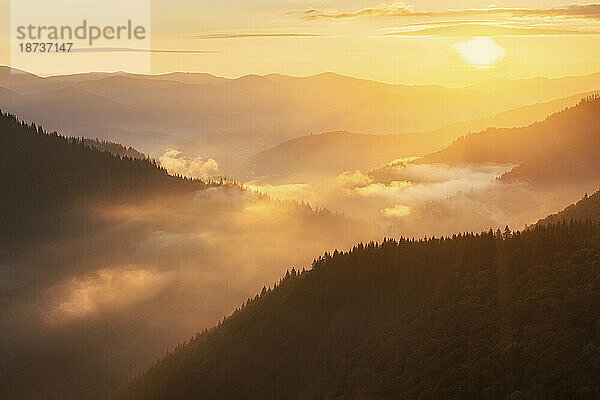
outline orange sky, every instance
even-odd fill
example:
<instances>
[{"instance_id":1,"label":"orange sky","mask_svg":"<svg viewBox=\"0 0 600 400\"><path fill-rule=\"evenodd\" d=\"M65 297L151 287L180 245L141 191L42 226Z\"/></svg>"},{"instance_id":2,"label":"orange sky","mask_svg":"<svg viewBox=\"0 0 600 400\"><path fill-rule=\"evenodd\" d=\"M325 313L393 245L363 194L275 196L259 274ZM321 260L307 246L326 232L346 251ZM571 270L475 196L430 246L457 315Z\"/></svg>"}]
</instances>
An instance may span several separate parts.
<instances>
[{"instance_id":1,"label":"orange sky","mask_svg":"<svg viewBox=\"0 0 600 400\"><path fill-rule=\"evenodd\" d=\"M600 5L590 5L586 2L534 1L499 1L492 7L485 1L454 0L416 1L408 3L388 1L337 1L274 0L217 2L184 0L153 0L152 5L151 40L151 72L196 71L231 77L253 74L280 73L294 75L304 75L332 71L352 76L397 83L436 83L448 86L461 86L492 77L520 78L538 76L554 77L586 74L600 70ZM65 65L65 72L82 72L93 69L103 70L100 57L109 57L118 64L123 60L121 69L142 72L128 67L126 51L105 54L90 52L73 56ZM3 11L0 15L0 25L4 30L0 44L0 64L12 65L9 44L11 38L9 0L2 0Z\"/></svg>"}]
</instances>

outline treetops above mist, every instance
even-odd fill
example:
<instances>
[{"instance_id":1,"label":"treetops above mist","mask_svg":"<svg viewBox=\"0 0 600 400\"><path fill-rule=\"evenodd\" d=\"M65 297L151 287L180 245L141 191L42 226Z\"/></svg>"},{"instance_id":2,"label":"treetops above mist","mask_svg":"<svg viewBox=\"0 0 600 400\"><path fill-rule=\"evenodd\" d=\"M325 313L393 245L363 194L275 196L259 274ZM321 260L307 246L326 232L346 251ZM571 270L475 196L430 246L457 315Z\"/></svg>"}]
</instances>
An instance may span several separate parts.
<instances>
[{"instance_id":1,"label":"treetops above mist","mask_svg":"<svg viewBox=\"0 0 600 400\"><path fill-rule=\"evenodd\" d=\"M7 195L0 197L0 209L5 218L0 236L10 236L27 230L27 222L46 220L74 206L97 202L121 202L127 199L140 198L163 193L204 189L216 183L170 175L153 160L130 148L111 143L81 138L70 138L62 136L55 132L49 134L41 127L20 121L15 116L0 112L0 183Z\"/></svg>"},{"instance_id":2,"label":"treetops above mist","mask_svg":"<svg viewBox=\"0 0 600 400\"><path fill-rule=\"evenodd\" d=\"M589 217L594 223L600 223L600 189L590 196L586 193L577 203L569 205L568 207L558 213L550 215L538 222L537 225L545 225L558 223L565 220L569 221L572 220L581 220Z\"/></svg>"},{"instance_id":3,"label":"treetops above mist","mask_svg":"<svg viewBox=\"0 0 600 400\"><path fill-rule=\"evenodd\" d=\"M315 208L308 204L287 200L277 201L264 194L248 190L234 180L226 177L204 181L170 174L154 160L131 147L126 147L119 144L95 139L67 137L54 132L50 133L35 124L23 122L13 115L0 112L0 184L9 195L0 197L0 212L7 216L0 230L0 238L10 238L15 241L20 237L32 238L46 227L59 227L68 223L67 213L83 206L119 204L129 201L142 202L152 198L164 196L169 197L192 193L210 188L221 188L225 190L245 191L255 201L266 201L272 205L286 208L303 214L307 217L335 221L350 220L343 215L324 209ZM209 196L213 192L202 192ZM222 197L215 196L216 201Z\"/></svg>"},{"instance_id":4,"label":"treetops above mist","mask_svg":"<svg viewBox=\"0 0 600 400\"><path fill-rule=\"evenodd\" d=\"M326 253L314 262L312 269L300 272L292 268L273 288L266 288L214 328L203 331L140 376L122 392L122 400L149 400L192 399L200 392L207 398L263 399L268 398L307 399L371 398L442 399L591 399L600 395L598 383L600 348L600 227L589 220L537 227L522 232L502 231L460 234L441 238L387 240L356 245L348 252Z\"/></svg>"}]
</instances>

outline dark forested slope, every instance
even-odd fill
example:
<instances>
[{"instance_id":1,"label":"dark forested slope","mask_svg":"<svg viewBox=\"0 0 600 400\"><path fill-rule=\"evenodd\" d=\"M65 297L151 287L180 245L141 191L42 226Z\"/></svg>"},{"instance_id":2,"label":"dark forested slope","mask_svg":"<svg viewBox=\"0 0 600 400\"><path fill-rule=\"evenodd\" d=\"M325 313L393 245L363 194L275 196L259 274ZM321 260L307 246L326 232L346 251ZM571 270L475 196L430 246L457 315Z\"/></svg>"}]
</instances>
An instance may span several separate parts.
<instances>
[{"instance_id":1,"label":"dark forested slope","mask_svg":"<svg viewBox=\"0 0 600 400\"><path fill-rule=\"evenodd\" d=\"M345 171L362 170L371 170L397 159L425 155L445 148L457 138L471 132L478 132L489 127L508 128L525 126L537 121L543 120L552 113L574 105L591 94L586 93L538 104L523 107L505 112L494 117L462 122L429 132L408 133L384 135L373 135L345 132L333 132L303 136L290 140L250 157L235 174L241 177L269 176L274 177L293 174L298 176L317 175L324 173L341 173Z\"/></svg>"},{"instance_id":2,"label":"dark forested slope","mask_svg":"<svg viewBox=\"0 0 600 400\"><path fill-rule=\"evenodd\" d=\"M126 157L137 159L142 159L149 158L145 154L130 146L125 146L118 143L113 142L97 138L96 139L84 138L81 139L86 146L91 147L104 152L108 152L115 156Z\"/></svg>"},{"instance_id":3,"label":"dark forested slope","mask_svg":"<svg viewBox=\"0 0 600 400\"><path fill-rule=\"evenodd\" d=\"M576 132L567 140L544 150L533 155L501 176L500 180L504 182L515 182L524 181L538 186L555 187L585 183L586 185L581 187L580 191L596 188L600 185L600 130L598 122L594 122L595 132L584 132L580 135ZM597 113L600 115L600 108Z\"/></svg>"},{"instance_id":4,"label":"dark forested slope","mask_svg":"<svg viewBox=\"0 0 600 400\"><path fill-rule=\"evenodd\" d=\"M517 165L499 178L504 182L527 182L540 187L554 188L566 185L575 187L579 192L600 186L600 164L598 160L598 151L600 147L600 96L596 95L584 99L576 106L555 114L543 121L524 128L512 129L489 129L483 132L469 135L456 141L446 150L427 156L419 162L454 164L505 163Z\"/></svg>"},{"instance_id":5,"label":"dark forested slope","mask_svg":"<svg viewBox=\"0 0 600 400\"><path fill-rule=\"evenodd\" d=\"M425 157L424 161L431 163L460 164L491 163L510 163L519 164L529 159L534 155L539 154L552 149L556 146L569 146L593 139L598 142L600 135L600 96L593 96L581 101L578 105L552 115L545 120L523 128L501 129L491 128L485 131L471 134L457 140L446 149Z\"/></svg>"},{"instance_id":6,"label":"dark forested slope","mask_svg":"<svg viewBox=\"0 0 600 400\"><path fill-rule=\"evenodd\" d=\"M14 238L24 231L29 236L35 233L42 225L58 213L80 203L90 201L120 201L133 196L141 197L170 189L201 189L205 187L204 182L171 176L154 162L133 149L110 143L87 139L67 138L54 133L47 133L40 127L20 122L15 116L0 113L0 186L4 194L0 198L0 214L3 218L0 234L0 239ZM36 231L32 231L32 224L36 224Z\"/></svg>"},{"instance_id":7,"label":"dark forested slope","mask_svg":"<svg viewBox=\"0 0 600 400\"><path fill-rule=\"evenodd\" d=\"M588 218L596 223L600 223L600 191L596 191L593 195L589 196L586 194L575 204L570 205L558 213L550 215L538 222L538 225L544 225L560 223L564 221L580 221Z\"/></svg>"},{"instance_id":8,"label":"dark forested slope","mask_svg":"<svg viewBox=\"0 0 600 400\"><path fill-rule=\"evenodd\" d=\"M348 253L325 254L306 272L291 271L273 290L267 288L215 328L201 333L132 382L123 392L120 399L132 400L203 399L494 399L593 399L600 395L600 226L588 221L538 227L522 232L501 231L421 240L387 240L380 244L357 245Z\"/></svg>"},{"instance_id":9,"label":"dark forested slope","mask_svg":"<svg viewBox=\"0 0 600 400\"><path fill-rule=\"evenodd\" d=\"M66 138L20 122L12 116L0 115L0 350L0 400L106 400L137 371L148 366L181 338L190 336L197 327L207 327L232 310L239 300L279 275L285 265L303 263L326 248L345 248L376 233L371 226L328 211L291 201L273 201L266 196L252 193L234 184L215 184L171 176L151 160L119 145L91 140Z\"/></svg>"}]
</instances>

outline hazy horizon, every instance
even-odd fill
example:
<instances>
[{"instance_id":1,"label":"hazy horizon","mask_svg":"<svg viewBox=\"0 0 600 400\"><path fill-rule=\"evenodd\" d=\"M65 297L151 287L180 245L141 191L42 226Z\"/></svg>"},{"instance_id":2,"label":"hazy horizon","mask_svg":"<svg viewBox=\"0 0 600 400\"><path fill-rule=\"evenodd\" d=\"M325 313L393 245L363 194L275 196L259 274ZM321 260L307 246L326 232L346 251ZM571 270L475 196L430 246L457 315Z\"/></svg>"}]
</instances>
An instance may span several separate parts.
<instances>
[{"instance_id":1,"label":"hazy horizon","mask_svg":"<svg viewBox=\"0 0 600 400\"><path fill-rule=\"evenodd\" d=\"M125 59L131 51L147 51L152 73L160 74L175 71L206 72L221 76L236 77L252 74L279 73L294 76L310 76L327 70L354 77L398 84L439 84L450 87L466 86L470 83L495 78L525 79L537 76L552 77L583 75L600 70L600 58L595 51L600 39L597 7L584 1L500 1L491 6L478 0L460 0L450 4L440 0L433 2L420 0L409 2L343 1L337 0L307 4L295 1L278 2L263 0L250 5L241 1L225 4L198 4L183 0L172 1L154 0L151 5L149 20L151 24L151 47L120 47L107 40L74 58L79 62L63 65L70 72L80 72L84 62ZM0 64L12 65L9 41L0 37ZM1 13L0 22L7 34L10 24L9 0L4 0L0 5L6 12ZM473 54L473 49L482 49L486 52L485 59ZM29 10L30 16L35 18L35 10Z\"/></svg>"},{"instance_id":2,"label":"hazy horizon","mask_svg":"<svg viewBox=\"0 0 600 400\"><path fill-rule=\"evenodd\" d=\"M525 81L530 81L539 79L548 80L557 80L565 78L570 78L585 77L593 75L600 74L600 67L596 70L579 74L569 74L565 75L558 73L554 75L543 75L543 74L518 77L492 76L487 76L483 75L463 85L446 85L437 81L425 81L419 82L378 80L374 78L365 76L357 76L331 70L325 70L311 73L301 74L288 74L276 71L270 72L255 73L251 72L232 75L219 74L218 72L210 72L203 70L169 70L162 72L142 73L138 73L134 71L120 70L94 70L53 74L38 74L25 70L21 70L10 65L0 65L0 67L18 71L20 73L31 74L42 78L61 77L90 74L124 74L136 76L158 77L179 74L185 74L210 75L216 78L222 78L230 80L238 80L243 78L256 76L261 77L275 77L279 76L293 78L307 78L330 74L352 79L370 81L388 85L409 86L439 86L450 89L466 88L481 83L492 80Z\"/></svg>"}]
</instances>

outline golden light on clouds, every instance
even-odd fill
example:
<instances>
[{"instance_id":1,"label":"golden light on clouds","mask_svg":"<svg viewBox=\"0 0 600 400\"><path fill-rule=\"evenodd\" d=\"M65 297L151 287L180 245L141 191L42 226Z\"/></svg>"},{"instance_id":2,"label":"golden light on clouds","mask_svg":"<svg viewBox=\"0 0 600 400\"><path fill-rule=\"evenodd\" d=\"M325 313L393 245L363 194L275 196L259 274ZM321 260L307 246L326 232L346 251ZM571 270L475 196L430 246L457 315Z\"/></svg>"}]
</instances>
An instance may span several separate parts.
<instances>
[{"instance_id":1,"label":"golden light on clouds","mask_svg":"<svg viewBox=\"0 0 600 400\"><path fill-rule=\"evenodd\" d=\"M166 282L165 275L154 271L133 266L122 268L106 268L82 278L72 278L63 284L50 290L58 296L47 316L47 323L56 324L91 315L103 309L115 309L128 306L147 299L160 291Z\"/></svg>"},{"instance_id":2,"label":"golden light on clouds","mask_svg":"<svg viewBox=\"0 0 600 400\"><path fill-rule=\"evenodd\" d=\"M402 217L407 216L411 214L412 210L410 207L398 204L392 207L386 208L380 211L386 216L393 217Z\"/></svg>"},{"instance_id":3,"label":"golden light on clouds","mask_svg":"<svg viewBox=\"0 0 600 400\"><path fill-rule=\"evenodd\" d=\"M400 192L404 190L413 186L411 182L404 180L399 181L393 181L388 184L382 183L374 183L367 186L354 188L354 193L357 193L358 195L367 197L380 195L384 193L393 193Z\"/></svg>"},{"instance_id":4,"label":"golden light on clouds","mask_svg":"<svg viewBox=\"0 0 600 400\"><path fill-rule=\"evenodd\" d=\"M462 59L471 66L477 68L490 68L494 66L506 56L506 50L502 47L491 37L478 37L456 43L454 47Z\"/></svg>"}]
</instances>

